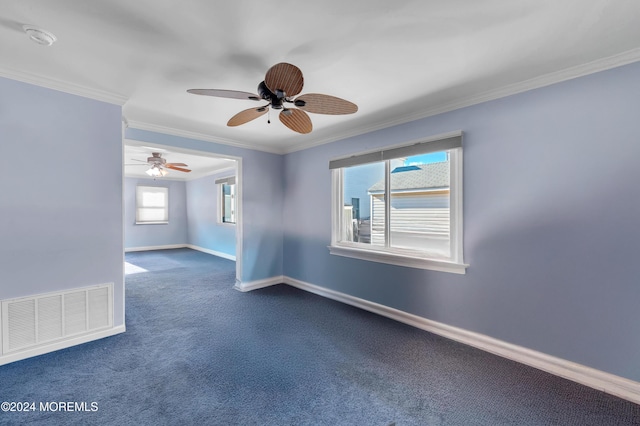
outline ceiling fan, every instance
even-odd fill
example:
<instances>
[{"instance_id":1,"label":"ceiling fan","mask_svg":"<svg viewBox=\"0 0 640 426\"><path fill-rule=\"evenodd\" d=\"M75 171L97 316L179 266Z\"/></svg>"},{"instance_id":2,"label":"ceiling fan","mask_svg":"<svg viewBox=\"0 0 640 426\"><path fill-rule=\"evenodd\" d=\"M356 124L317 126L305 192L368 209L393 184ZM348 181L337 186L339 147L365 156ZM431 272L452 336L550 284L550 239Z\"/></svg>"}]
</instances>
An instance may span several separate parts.
<instances>
[{"instance_id":1,"label":"ceiling fan","mask_svg":"<svg viewBox=\"0 0 640 426\"><path fill-rule=\"evenodd\" d=\"M167 169L175 170L183 172L191 172L191 170L186 168L188 164L180 163L167 163L165 158L162 158L162 154L158 152L153 152L151 157L148 157L146 162L142 160L132 159L134 161L138 161L150 166L150 167L146 172L149 176L154 177L161 177L167 175L168 173Z\"/></svg>"},{"instance_id":2,"label":"ceiling fan","mask_svg":"<svg viewBox=\"0 0 640 426\"><path fill-rule=\"evenodd\" d=\"M339 115L355 113L358 109L357 105L343 99L329 95L313 93L306 94L293 98L302 91L304 81L301 69L289 63L278 63L268 70L263 81L258 86L258 94L232 90L208 89L190 89L186 91L193 94L238 99L246 99L255 101L266 100L268 104L255 108L246 109L235 115L228 121L227 125L232 127L247 123L267 113L269 109L280 110L279 119L288 129L304 134L312 132L312 124L307 112L320 114Z\"/></svg>"}]
</instances>

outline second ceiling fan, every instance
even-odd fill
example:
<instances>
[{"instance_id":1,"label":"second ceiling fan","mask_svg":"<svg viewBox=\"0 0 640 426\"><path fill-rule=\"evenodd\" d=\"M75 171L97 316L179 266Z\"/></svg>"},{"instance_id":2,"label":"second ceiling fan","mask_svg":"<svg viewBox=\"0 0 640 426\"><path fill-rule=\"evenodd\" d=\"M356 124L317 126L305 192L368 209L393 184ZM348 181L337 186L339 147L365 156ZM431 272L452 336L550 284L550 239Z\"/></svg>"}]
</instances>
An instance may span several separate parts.
<instances>
[{"instance_id":1,"label":"second ceiling fan","mask_svg":"<svg viewBox=\"0 0 640 426\"><path fill-rule=\"evenodd\" d=\"M313 128L311 120L306 112L321 114L334 115L351 114L357 111L358 107L353 103L340 98L323 94L311 93L292 98L302 91L304 81L301 69L289 63L278 63L270 68L267 72L264 80L258 86L258 94L232 90L210 89L188 89L188 93L226 98L245 99L256 101L265 100L268 104L244 110L235 115L228 121L227 125L232 127L247 123L267 113L269 109L280 110L279 119L288 128L296 132L305 134L311 132Z\"/></svg>"}]
</instances>

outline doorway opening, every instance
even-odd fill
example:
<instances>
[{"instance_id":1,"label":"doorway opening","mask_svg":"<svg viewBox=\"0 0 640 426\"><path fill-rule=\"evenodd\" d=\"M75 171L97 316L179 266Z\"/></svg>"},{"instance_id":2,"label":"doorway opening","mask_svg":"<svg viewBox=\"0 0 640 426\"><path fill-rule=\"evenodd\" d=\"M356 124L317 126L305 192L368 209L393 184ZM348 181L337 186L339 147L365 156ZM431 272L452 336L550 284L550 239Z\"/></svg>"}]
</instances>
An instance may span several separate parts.
<instances>
[{"instance_id":1,"label":"doorway opening","mask_svg":"<svg viewBox=\"0 0 640 426\"><path fill-rule=\"evenodd\" d=\"M241 281L242 249L242 162L241 158L128 139L123 140L124 164L123 168L124 252L158 250L186 247L231 260L236 261L236 282ZM125 268L133 273L136 268L125 264Z\"/></svg>"}]
</instances>

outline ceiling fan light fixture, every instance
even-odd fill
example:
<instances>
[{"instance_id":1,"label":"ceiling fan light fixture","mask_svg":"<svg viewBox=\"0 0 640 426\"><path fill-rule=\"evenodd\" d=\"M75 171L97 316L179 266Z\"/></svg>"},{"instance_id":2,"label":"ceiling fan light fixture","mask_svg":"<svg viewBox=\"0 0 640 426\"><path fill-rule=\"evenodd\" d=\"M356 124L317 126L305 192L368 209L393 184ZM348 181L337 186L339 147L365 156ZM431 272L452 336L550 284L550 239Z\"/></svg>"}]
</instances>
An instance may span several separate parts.
<instances>
[{"instance_id":1,"label":"ceiling fan light fixture","mask_svg":"<svg viewBox=\"0 0 640 426\"><path fill-rule=\"evenodd\" d=\"M162 168L157 166L156 164L149 169L145 171L146 174L152 177L161 177L165 176L169 173L168 172Z\"/></svg>"},{"instance_id":2,"label":"ceiling fan light fixture","mask_svg":"<svg viewBox=\"0 0 640 426\"><path fill-rule=\"evenodd\" d=\"M30 25L23 25L23 29L30 39L35 42L41 45L50 46L57 40L56 36L50 32L40 28Z\"/></svg>"}]
</instances>

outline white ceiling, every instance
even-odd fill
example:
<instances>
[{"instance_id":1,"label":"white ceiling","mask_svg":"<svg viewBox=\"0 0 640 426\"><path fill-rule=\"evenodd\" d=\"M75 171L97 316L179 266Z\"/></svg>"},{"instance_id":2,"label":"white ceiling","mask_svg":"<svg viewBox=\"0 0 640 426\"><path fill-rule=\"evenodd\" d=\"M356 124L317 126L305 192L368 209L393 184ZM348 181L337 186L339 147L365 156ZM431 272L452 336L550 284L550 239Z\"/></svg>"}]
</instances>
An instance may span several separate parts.
<instances>
[{"instance_id":1,"label":"white ceiling","mask_svg":"<svg viewBox=\"0 0 640 426\"><path fill-rule=\"evenodd\" d=\"M235 170L236 164L236 160L210 156L205 156L204 154L184 151L169 147L137 142L138 141L125 140L124 151L124 173L125 177L150 178L145 172L150 168L147 163L147 158L152 156L152 152L158 152L169 163L184 163L191 172L183 172L175 170L167 169L168 175L157 179L168 180L192 180L216 173L222 173L222 171L229 171L229 175L235 174Z\"/></svg>"},{"instance_id":2,"label":"white ceiling","mask_svg":"<svg viewBox=\"0 0 640 426\"><path fill-rule=\"evenodd\" d=\"M74 0L0 0L0 75L124 105L122 111L130 126L275 152L289 152L535 87L616 65L640 60L640 1L636 0L324 0L320 1L278 0L216 2L208 0L120 0L98 1ZM305 75L304 93L326 93L357 103L359 112L346 116L311 115L315 131L304 136L286 129L272 112L269 125L266 115L240 127L226 127L228 119L241 110L256 106L252 101L199 96L186 93L189 88L231 89L253 93L269 67L281 61L296 64ZM22 32L22 24L32 24L53 32L59 39L51 48L35 44Z\"/></svg>"}]
</instances>

